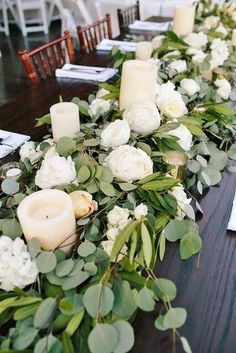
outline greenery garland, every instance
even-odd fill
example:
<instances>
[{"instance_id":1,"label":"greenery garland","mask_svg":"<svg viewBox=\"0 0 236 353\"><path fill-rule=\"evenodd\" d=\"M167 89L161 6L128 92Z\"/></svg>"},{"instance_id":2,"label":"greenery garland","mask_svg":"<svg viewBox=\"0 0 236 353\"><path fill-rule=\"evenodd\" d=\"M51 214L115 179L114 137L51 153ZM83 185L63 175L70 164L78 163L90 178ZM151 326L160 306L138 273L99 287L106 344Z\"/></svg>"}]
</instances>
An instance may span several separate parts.
<instances>
[{"instance_id":1,"label":"greenery garland","mask_svg":"<svg viewBox=\"0 0 236 353\"><path fill-rule=\"evenodd\" d=\"M114 85L102 84L96 96L90 95L87 102L74 97L73 102L79 105L82 122L80 135L75 140L64 136L56 144L46 136L43 142L27 145L20 150L22 174L19 178L5 178L2 183L0 219L1 241L9 237L15 241L23 235L15 210L26 195L38 190L37 174L50 152L74 165L76 172L76 182L52 186L70 194L79 191L85 191L91 195L87 200L90 209L77 216L77 239L68 257L59 247L53 251L43 251L35 238L27 244L31 260L36 264L39 274L36 282L24 289L17 287L10 291L0 290L0 322L4 329L0 334L1 353L14 352L65 352L120 353L129 351L134 343L133 320L138 310L153 312L157 302L162 302L162 308L154 323L158 330L172 330L174 336L182 342L183 350L187 353L192 352L187 340L178 330L185 322L187 315L185 308L177 308L171 305L177 294L176 285L168 279L158 277L153 270L158 258L164 262L166 242L178 242L181 260L185 260L201 251L202 244L193 208L190 204L179 180L169 176L167 166L162 159L164 153L170 150L185 151L180 142L181 138L169 133L182 125L190 131L193 136L192 147L187 152L189 159L187 176L184 182L186 191L191 198L190 190L195 186L201 195L203 189L221 182L221 171L226 167L233 172L235 167L228 165L229 159L236 159L236 145L230 145L235 132L235 115L232 101L220 98L214 83L217 78L230 77L229 73L236 64L235 51L231 46L229 59L225 61L223 68L213 70L213 80L209 82L199 76L201 72L209 68L211 57L210 42L206 44L206 58L200 65L193 65L192 56L187 53L189 44L170 31L152 56L158 58L159 72L158 81L160 85L170 80L174 82L189 112L175 121L163 113L161 127L152 133L145 135L132 132L129 139L129 146L143 151L153 164L153 173L135 181L121 179L114 176L108 165L104 164L112 150L101 145L102 133L107 125L121 118L123 113L118 110L116 100L119 96L119 79ZM208 15L218 16L227 30L226 39L231 38L232 14L204 2L204 11L198 19L199 27ZM186 77L194 77L201 90L190 97L180 83ZM187 60L187 71L171 75L168 65L175 60ZM111 53L115 60L115 66L119 68L127 56L116 48ZM109 252L103 242L109 242L113 227L118 229ZM37 125L48 124L50 131L50 115L38 119ZM207 30L209 40L222 35L215 30ZM191 204L202 212L199 204L194 197ZM173 191L176 187L181 189L182 200ZM5 248L0 246L0 261ZM94 205L92 199L98 203L98 210ZM0 286L4 275L0 272ZM125 219L125 224L117 224Z\"/></svg>"}]
</instances>

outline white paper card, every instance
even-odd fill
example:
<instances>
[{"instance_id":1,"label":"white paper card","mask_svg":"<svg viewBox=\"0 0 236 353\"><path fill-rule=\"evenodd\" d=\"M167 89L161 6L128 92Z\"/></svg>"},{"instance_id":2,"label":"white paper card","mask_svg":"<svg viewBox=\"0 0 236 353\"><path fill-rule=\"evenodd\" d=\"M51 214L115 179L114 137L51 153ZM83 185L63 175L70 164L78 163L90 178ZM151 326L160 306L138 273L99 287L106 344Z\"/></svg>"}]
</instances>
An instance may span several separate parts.
<instances>
[{"instance_id":1,"label":"white paper card","mask_svg":"<svg viewBox=\"0 0 236 353\"><path fill-rule=\"evenodd\" d=\"M3 130L0 130L0 137L1 141L0 148L0 158L2 158L6 156L15 150L25 142L29 140L30 138L30 136L25 135L11 132Z\"/></svg>"}]
</instances>

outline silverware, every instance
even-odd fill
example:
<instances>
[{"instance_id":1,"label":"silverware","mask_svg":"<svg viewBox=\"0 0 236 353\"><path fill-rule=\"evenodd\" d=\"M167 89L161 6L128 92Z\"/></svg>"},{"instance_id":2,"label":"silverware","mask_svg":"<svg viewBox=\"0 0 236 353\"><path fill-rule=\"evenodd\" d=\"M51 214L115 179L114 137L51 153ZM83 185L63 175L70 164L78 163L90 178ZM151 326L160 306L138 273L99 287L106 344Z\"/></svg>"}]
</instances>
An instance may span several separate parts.
<instances>
[{"instance_id":1,"label":"silverware","mask_svg":"<svg viewBox=\"0 0 236 353\"><path fill-rule=\"evenodd\" d=\"M78 68L71 67L69 68L63 68L63 70L70 71L78 72L83 73L94 74L98 74L104 72L106 69L107 68L103 69L96 69Z\"/></svg>"}]
</instances>

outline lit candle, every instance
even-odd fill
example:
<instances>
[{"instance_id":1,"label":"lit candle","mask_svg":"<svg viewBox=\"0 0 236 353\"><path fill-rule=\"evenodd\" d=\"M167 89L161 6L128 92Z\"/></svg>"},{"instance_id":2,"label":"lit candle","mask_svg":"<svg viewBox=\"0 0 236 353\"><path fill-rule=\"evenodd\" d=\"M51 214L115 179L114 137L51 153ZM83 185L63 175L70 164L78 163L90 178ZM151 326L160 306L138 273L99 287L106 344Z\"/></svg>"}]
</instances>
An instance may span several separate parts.
<instances>
[{"instance_id":1,"label":"lit candle","mask_svg":"<svg viewBox=\"0 0 236 353\"><path fill-rule=\"evenodd\" d=\"M153 44L154 43L145 41L146 42L138 42L136 45L136 55L135 53L136 59L143 60L148 60L150 58L153 51Z\"/></svg>"},{"instance_id":2,"label":"lit candle","mask_svg":"<svg viewBox=\"0 0 236 353\"><path fill-rule=\"evenodd\" d=\"M162 158L163 160L167 165L167 168L169 172L173 177L178 179L181 181L185 180L184 179L186 168L188 161L188 157L185 153L178 151L169 151L165 153L164 154Z\"/></svg>"},{"instance_id":3,"label":"lit candle","mask_svg":"<svg viewBox=\"0 0 236 353\"><path fill-rule=\"evenodd\" d=\"M62 137L69 137L73 138L77 136L78 132L80 131L80 127L79 110L78 105L70 102L61 102L51 106L50 110L52 126L53 137L56 142Z\"/></svg>"},{"instance_id":4,"label":"lit candle","mask_svg":"<svg viewBox=\"0 0 236 353\"><path fill-rule=\"evenodd\" d=\"M184 36L188 35L188 34L193 32L194 27L195 13L195 6L189 5L177 5L174 10L173 26L173 30L179 37L180 35Z\"/></svg>"},{"instance_id":5,"label":"lit candle","mask_svg":"<svg viewBox=\"0 0 236 353\"><path fill-rule=\"evenodd\" d=\"M233 29L232 36L232 40L231 41L232 45L236 47L236 29Z\"/></svg>"},{"instance_id":6,"label":"lit candle","mask_svg":"<svg viewBox=\"0 0 236 353\"><path fill-rule=\"evenodd\" d=\"M70 244L74 242L76 238L75 229L76 231L76 225L71 198L65 192L58 190L51 189L49 190L43 190L35 192L26 197L19 205L17 211L18 217L25 237L27 241L31 240L33 238L37 238L41 246L45 250L52 250L58 247L65 251L68 250Z\"/></svg>"},{"instance_id":7,"label":"lit candle","mask_svg":"<svg viewBox=\"0 0 236 353\"><path fill-rule=\"evenodd\" d=\"M20 175L22 171L20 170L22 169L16 168L12 168L8 170L7 169L6 176L7 177L15 177Z\"/></svg>"},{"instance_id":8,"label":"lit candle","mask_svg":"<svg viewBox=\"0 0 236 353\"><path fill-rule=\"evenodd\" d=\"M142 103L148 101L154 102L154 104L156 100L157 72L157 67L155 64L138 60L128 60L124 62L122 70L121 82L119 104L121 110L125 109L137 103Z\"/></svg>"}]
</instances>

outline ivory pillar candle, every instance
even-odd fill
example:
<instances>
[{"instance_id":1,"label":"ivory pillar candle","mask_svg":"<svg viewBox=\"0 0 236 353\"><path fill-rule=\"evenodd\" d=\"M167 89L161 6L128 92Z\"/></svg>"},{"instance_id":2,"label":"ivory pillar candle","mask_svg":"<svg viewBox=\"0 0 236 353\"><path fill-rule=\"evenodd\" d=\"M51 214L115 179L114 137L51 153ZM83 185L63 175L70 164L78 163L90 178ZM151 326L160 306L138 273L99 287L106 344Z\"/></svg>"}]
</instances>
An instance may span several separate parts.
<instances>
[{"instance_id":1,"label":"ivory pillar candle","mask_svg":"<svg viewBox=\"0 0 236 353\"><path fill-rule=\"evenodd\" d=\"M232 45L236 47L236 29L233 29L232 36L232 40L231 41Z\"/></svg>"},{"instance_id":2,"label":"ivory pillar candle","mask_svg":"<svg viewBox=\"0 0 236 353\"><path fill-rule=\"evenodd\" d=\"M74 241L76 236L75 234L76 224L71 198L64 191L49 189L51 190L42 190L31 194L24 199L19 205L17 211L18 217L25 237L27 241L31 240L33 238L37 238L42 248L46 250L52 250L60 246L62 250L67 250L69 245Z\"/></svg>"},{"instance_id":3,"label":"ivory pillar candle","mask_svg":"<svg viewBox=\"0 0 236 353\"><path fill-rule=\"evenodd\" d=\"M153 63L137 60L126 60L123 65L121 80L120 95L119 102L120 110L126 109L134 104L139 103L150 101L155 103L156 98L157 74L157 66Z\"/></svg>"},{"instance_id":4,"label":"ivory pillar candle","mask_svg":"<svg viewBox=\"0 0 236 353\"><path fill-rule=\"evenodd\" d=\"M77 136L78 132L80 131L80 127L79 110L78 105L70 102L61 102L51 106L50 110L52 126L53 137L56 142L62 137L69 137L73 138Z\"/></svg>"},{"instance_id":5,"label":"ivory pillar candle","mask_svg":"<svg viewBox=\"0 0 236 353\"><path fill-rule=\"evenodd\" d=\"M135 55L136 59L141 60L148 60L150 58L153 51L153 43L151 42L147 42L147 41L145 42L138 42L136 45L136 53Z\"/></svg>"},{"instance_id":6,"label":"ivory pillar candle","mask_svg":"<svg viewBox=\"0 0 236 353\"><path fill-rule=\"evenodd\" d=\"M195 6L189 5L179 5L175 7L174 11L173 26L173 30L178 36L183 35L181 36L185 36L192 32L193 32L194 27L195 13Z\"/></svg>"}]
</instances>

